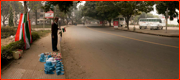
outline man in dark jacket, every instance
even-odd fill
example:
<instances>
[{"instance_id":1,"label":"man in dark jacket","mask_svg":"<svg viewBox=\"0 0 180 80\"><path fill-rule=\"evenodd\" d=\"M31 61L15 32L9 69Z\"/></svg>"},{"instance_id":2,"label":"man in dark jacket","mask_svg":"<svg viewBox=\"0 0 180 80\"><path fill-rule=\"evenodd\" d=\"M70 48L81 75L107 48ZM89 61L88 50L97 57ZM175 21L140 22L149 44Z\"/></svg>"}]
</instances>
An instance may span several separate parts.
<instances>
[{"instance_id":1,"label":"man in dark jacket","mask_svg":"<svg viewBox=\"0 0 180 80\"><path fill-rule=\"evenodd\" d=\"M55 21L52 25L51 29L52 41L52 47L53 51L60 51L57 49L57 45L58 35L57 36L58 29L58 18L55 18Z\"/></svg>"}]
</instances>

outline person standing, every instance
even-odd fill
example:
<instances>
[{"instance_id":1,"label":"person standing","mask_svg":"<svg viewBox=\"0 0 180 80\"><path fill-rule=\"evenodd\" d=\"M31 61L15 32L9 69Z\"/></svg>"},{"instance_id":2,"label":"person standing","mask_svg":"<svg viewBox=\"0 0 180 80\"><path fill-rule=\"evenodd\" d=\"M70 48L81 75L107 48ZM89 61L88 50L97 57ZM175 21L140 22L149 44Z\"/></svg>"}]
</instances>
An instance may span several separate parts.
<instances>
[{"instance_id":1,"label":"person standing","mask_svg":"<svg viewBox=\"0 0 180 80\"><path fill-rule=\"evenodd\" d=\"M55 20L53 24L52 25L51 29L52 43L52 47L53 51L59 51L57 48L58 35L57 34L59 28L58 27L58 18L55 18Z\"/></svg>"}]
</instances>

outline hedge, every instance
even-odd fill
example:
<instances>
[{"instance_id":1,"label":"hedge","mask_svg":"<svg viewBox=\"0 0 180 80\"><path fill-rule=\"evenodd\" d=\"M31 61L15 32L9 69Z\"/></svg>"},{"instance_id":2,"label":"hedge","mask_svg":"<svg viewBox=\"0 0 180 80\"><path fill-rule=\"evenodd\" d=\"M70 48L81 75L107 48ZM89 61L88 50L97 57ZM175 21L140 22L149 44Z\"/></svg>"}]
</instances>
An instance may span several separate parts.
<instances>
[{"instance_id":1,"label":"hedge","mask_svg":"<svg viewBox=\"0 0 180 80\"><path fill-rule=\"evenodd\" d=\"M15 35L16 33L16 29L12 27L1 27L1 38L6 38L12 35Z\"/></svg>"},{"instance_id":2,"label":"hedge","mask_svg":"<svg viewBox=\"0 0 180 80\"><path fill-rule=\"evenodd\" d=\"M33 32L31 33L32 37L32 41L35 41L40 38L39 34L37 32Z\"/></svg>"},{"instance_id":3,"label":"hedge","mask_svg":"<svg viewBox=\"0 0 180 80\"><path fill-rule=\"evenodd\" d=\"M1 49L1 59L7 59L8 56L13 56L12 53L12 51L14 51L18 49L23 49L24 47L24 41L22 40L14 42L13 42L7 45L8 46L3 46Z\"/></svg>"},{"instance_id":4,"label":"hedge","mask_svg":"<svg viewBox=\"0 0 180 80\"><path fill-rule=\"evenodd\" d=\"M14 42L13 42L7 45L2 47L1 50L1 59L7 59L8 56L12 57L12 55L13 57L12 52L18 49L22 49L23 51L24 47L24 41L22 40ZM32 40L35 41L40 38L40 37L37 32L32 32Z\"/></svg>"}]
</instances>

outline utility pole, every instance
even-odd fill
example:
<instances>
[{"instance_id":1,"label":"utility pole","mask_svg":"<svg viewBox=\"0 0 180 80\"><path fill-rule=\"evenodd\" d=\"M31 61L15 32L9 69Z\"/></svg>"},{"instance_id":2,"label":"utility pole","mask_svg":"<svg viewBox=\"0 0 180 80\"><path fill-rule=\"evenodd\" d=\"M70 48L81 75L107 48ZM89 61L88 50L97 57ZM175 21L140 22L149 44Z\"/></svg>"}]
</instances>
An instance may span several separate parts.
<instances>
[{"instance_id":1,"label":"utility pole","mask_svg":"<svg viewBox=\"0 0 180 80\"><path fill-rule=\"evenodd\" d=\"M168 14L168 8L167 8L165 13L167 14L165 15L166 21L166 34L167 32L167 26Z\"/></svg>"}]
</instances>

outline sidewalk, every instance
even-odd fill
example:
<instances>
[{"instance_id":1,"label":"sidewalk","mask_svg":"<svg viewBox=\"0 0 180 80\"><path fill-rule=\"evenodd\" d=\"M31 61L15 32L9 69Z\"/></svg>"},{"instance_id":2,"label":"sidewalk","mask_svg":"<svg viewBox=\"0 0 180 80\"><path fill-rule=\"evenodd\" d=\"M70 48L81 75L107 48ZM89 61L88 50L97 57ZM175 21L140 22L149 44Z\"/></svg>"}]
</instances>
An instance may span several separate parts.
<instances>
[{"instance_id":1,"label":"sidewalk","mask_svg":"<svg viewBox=\"0 0 180 80\"><path fill-rule=\"evenodd\" d=\"M49 32L48 36L44 37L43 37L40 39L36 41L32 44L30 49L24 51L22 58L18 60L13 60L10 65L9 64L6 68L2 69L1 74L1 78L4 79L65 79L65 75L57 75L56 73L51 75L49 74L45 74L44 71L44 64L46 63L39 62L39 57L38 55L44 52L52 52L52 47L51 36ZM60 51L58 52L61 52L60 45L59 41L60 43L59 34L58 37L58 44L57 46Z\"/></svg>"},{"instance_id":2,"label":"sidewalk","mask_svg":"<svg viewBox=\"0 0 180 80\"><path fill-rule=\"evenodd\" d=\"M167 28L163 27L163 30L157 30L143 29L139 29L139 27L137 24L135 27L135 32L133 29L134 25L129 25L129 31L134 32L146 34L155 35L159 36L172 37L179 37L179 27L168 27L167 29L167 33L166 34L166 29ZM128 31L127 28L121 27L118 28L118 29L126 31Z\"/></svg>"}]
</instances>

